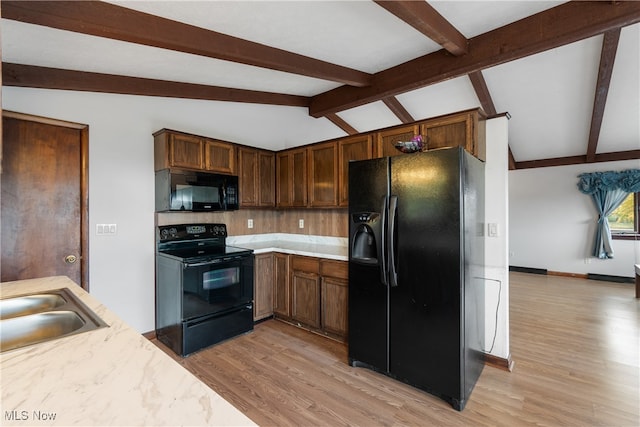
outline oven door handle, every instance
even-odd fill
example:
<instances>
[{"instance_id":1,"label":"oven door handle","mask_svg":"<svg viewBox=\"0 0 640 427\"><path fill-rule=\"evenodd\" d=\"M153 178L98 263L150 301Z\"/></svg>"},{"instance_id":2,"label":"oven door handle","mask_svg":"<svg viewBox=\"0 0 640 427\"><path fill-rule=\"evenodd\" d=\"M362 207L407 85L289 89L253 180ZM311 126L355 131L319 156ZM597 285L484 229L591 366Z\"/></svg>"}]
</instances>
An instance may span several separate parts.
<instances>
[{"instance_id":1,"label":"oven door handle","mask_svg":"<svg viewBox=\"0 0 640 427\"><path fill-rule=\"evenodd\" d=\"M186 268L198 267L203 266L216 264L222 261L223 260L211 260L207 261L198 263L184 263L183 266L186 270Z\"/></svg>"}]
</instances>

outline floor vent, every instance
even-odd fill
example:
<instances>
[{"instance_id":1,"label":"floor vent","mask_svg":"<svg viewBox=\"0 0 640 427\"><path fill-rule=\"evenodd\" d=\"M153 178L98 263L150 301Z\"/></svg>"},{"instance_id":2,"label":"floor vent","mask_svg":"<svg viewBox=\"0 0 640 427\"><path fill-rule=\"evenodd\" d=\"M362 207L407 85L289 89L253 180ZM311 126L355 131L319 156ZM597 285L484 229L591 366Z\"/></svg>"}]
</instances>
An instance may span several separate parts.
<instances>
[{"instance_id":1,"label":"floor vent","mask_svg":"<svg viewBox=\"0 0 640 427\"><path fill-rule=\"evenodd\" d=\"M527 273L545 275L547 275L547 269L531 268L527 267L513 266L509 266L509 271Z\"/></svg>"},{"instance_id":2,"label":"floor vent","mask_svg":"<svg viewBox=\"0 0 640 427\"><path fill-rule=\"evenodd\" d=\"M595 280L614 282L621 283L634 283L634 278L632 277L617 276L596 274L588 273L587 276L588 279Z\"/></svg>"}]
</instances>

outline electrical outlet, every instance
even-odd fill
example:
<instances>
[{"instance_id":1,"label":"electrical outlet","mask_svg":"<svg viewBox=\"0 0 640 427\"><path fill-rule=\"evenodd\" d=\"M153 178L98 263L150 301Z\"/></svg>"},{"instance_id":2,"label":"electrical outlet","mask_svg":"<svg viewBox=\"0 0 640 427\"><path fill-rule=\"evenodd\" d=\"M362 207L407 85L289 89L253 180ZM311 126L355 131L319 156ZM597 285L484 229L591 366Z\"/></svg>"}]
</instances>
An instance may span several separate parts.
<instances>
[{"instance_id":1,"label":"electrical outlet","mask_svg":"<svg viewBox=\"0 0 640 427\"><path fill-rule=\"evenodd\" d=\"M255 226L254 225L253 219L248 219L248 221L247 225L249 229L251 229Z\"/></svg>"},{"instance_id":2,"label":"electrical outlet","mask_svg":"<svg viewBox=\"0 0 640 427\"><path fill-rule=\"evenodd\" d=\"M304 219L299 219L299 228L302 229L304 228Z\"/></svg>"}]
</instances>

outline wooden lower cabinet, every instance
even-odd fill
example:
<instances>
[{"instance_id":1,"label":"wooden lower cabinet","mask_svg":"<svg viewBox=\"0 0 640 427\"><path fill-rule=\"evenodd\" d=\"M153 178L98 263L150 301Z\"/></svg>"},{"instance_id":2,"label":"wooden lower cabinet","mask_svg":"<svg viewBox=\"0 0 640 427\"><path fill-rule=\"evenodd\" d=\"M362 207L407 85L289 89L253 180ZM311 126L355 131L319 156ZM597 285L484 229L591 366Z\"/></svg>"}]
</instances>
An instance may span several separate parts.
<instances>
[{"instance_id":1,"label":"wooden lower cabinet","mask_svg":"<svg viewBox=\"0 0 640 427\"><path fill-rule=\"evenodd\" d=\"M343 261L327 260L322 260L320 264L321 284L321 310L322 330L329 333L346 340L348 329L348 263Z\"/></svg>"},{"instance_id":2,"label":"wooden lower cabinet","mask_svg":"<svg viewBox=\"0 0 640 427\"><path fill-rule=\"evenodd\" d=\"M346 280L323 277L321 283L321 303L322 311L321 316L322 322L321 326L324 331L341 336L346 337L347 333L347 311L348 283Z\"/></svg>"},{"instance_id":3,"label":"wooden lower cabinet","mask_svg":"<svg viewBox=\"0 0 640 427\"><path fill-rule=\"evenodd\" d=\"M321 327L320 318L320 277L314 273L310 273L294 270L291 276L292 310L292 319L312 327L317 328Z\"/></svg>"},{"instance_id":4,"label":"wooden lower cabinet","mask_svg":"<svg viewBox=\"0 0 640 427\"><path fill-rule=\"evenodd\" d=\"M284 281L277 283L274 289L274 311L276 317L299 326L345 342L347 335L347 325L348 269L347 262L321 259L313 257L290 255L289 260L289 282L290 310L287 315L286 310L276 308L287 304L283 301L277 303L278 295L284 296L288 293L284 288ZM279 262L276 257L276 270Z\"/></svg>"},{"instance_id":5,"label":"wooden lower cabinet","mask_svg":"<svg viewBox=\"0 0 640 427\"><path fill-rule=\"evenodd\" d=\"M290 302L289 269L290 255L279 253L274 253L274 276L273 299L273 310L274 314L288 319L291 315Z\"/></svg>"},{"instance_id":6,"label":"wooden lower cabinet","mask_svg":"<svg viewBox=\"0 0 640 427\"><path fill-rule=\"evenodd\" d=\"M274 289L275 268L274 267L274 253L255 254L254 269L254 321L260 320L273 315Z\"/></svg>"}]
</instances>

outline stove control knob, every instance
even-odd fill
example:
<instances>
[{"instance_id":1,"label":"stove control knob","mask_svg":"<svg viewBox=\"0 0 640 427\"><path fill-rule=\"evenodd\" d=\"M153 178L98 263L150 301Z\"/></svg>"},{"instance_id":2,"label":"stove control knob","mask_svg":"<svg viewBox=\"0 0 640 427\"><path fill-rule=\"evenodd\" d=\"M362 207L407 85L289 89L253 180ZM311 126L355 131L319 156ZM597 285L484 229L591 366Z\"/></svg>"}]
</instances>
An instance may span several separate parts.
<instances>
[{"instance_id":1,"label":"stove control knob","mask_svg":"<svg viewBox=\"0 0 640 427\"><path fill-rule=\"evenodd\" d=\"M170 237L175 237L177 234L177 229L172 227L172 228L169 229L169 234L172 236Z\"/></svg>"}]
</instances>

